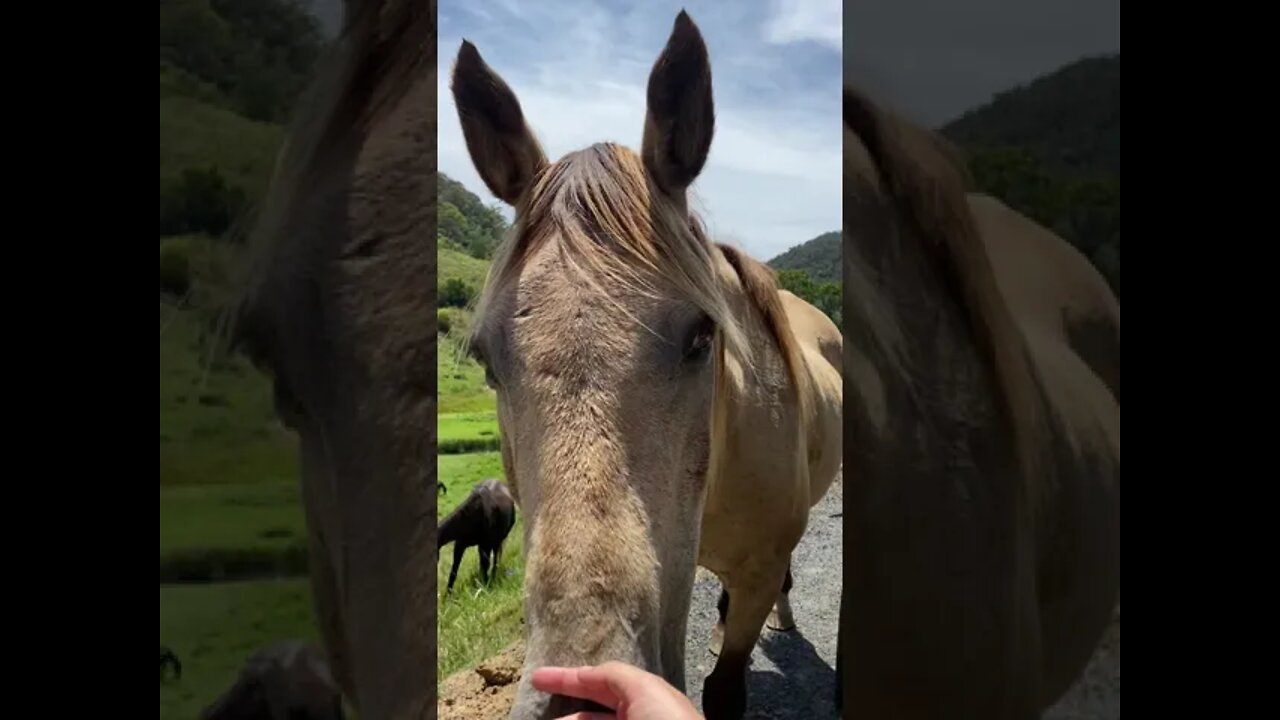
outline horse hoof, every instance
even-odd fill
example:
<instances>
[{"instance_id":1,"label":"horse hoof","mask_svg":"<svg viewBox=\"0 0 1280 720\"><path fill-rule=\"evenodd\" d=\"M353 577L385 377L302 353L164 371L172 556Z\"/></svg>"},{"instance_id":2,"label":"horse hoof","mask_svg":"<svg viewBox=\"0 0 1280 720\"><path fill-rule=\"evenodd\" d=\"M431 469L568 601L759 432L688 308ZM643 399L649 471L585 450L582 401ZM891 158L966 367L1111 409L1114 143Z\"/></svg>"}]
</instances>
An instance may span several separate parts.
<instances>
[{"instance_id":1,"label":"horse hoof","mask_svg":"<svg viewBox=\"0 0 1280 720\"><path fill-rule=\"evenodd\" d=\"M766 623L769 629L776 631L783 632L794 630L796 626L794 619L789 612L780 612L776 609L771 611L767 619Z\"/></svg>"},{"instance_id":2,"label":"horse hoof","mask_svg":"<svg viewBox=\"0 0 1280 720\"><path fill-rule=\"evenodd\" d=\"M708 647L709 652L714 656L719 656L722 648L724 636L724 630L722 624L717 624L713 629L710 641Z\"/></svg>"},{"instance_id":3,"label":"horse hoof","mask_svg":"<svg viewBox=\"0 0 1280 720\"><path fill-rule=\"evenodd\" d=\"M704 717L708 720L741 720L745 714L746 704L746 696L745 677L740 675L735 679L714 671L707 678L704 685L703 700Z\"/></svg>"}]
</instances>

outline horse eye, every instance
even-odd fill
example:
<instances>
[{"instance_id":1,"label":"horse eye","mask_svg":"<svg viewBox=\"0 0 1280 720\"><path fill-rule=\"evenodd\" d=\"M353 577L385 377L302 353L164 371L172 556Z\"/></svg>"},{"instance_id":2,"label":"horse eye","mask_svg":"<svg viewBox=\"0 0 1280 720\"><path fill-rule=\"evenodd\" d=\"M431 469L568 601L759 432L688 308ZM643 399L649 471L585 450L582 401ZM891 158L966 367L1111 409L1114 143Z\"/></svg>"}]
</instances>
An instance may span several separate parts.
<instances>
[{"instance_id":1,"label":"horse eye","mask_svg":"<svg viewBox=\"0 0 1280 720\"><path fill-rule=\"evenodd\" d=\"M705 359L708 355L714 338L715 324L711 318L704 314L690 327L683 345L683 357L688 362L693 362Z\"/></svg>"}]
</instances>

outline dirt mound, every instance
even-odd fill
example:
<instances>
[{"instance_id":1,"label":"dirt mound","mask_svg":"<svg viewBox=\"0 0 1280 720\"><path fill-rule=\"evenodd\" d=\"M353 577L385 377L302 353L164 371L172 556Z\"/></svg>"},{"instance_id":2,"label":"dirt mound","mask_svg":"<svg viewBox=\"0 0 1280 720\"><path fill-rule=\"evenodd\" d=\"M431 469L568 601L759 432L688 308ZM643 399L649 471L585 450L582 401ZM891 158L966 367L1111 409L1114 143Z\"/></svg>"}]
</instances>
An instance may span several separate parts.
<instances>
[{"instance_id":1,"label":"dirt mound","mask_svg":"<svg viewBox=\"0 0 1280 720\"><path fill-rule=\"evenodd\" d=\"M507 717L514 700L524 662L524 644L519 641L473 669L458 672L441 682L437 709L439 720L488 720Z\"/></svg>"}]
</instances>

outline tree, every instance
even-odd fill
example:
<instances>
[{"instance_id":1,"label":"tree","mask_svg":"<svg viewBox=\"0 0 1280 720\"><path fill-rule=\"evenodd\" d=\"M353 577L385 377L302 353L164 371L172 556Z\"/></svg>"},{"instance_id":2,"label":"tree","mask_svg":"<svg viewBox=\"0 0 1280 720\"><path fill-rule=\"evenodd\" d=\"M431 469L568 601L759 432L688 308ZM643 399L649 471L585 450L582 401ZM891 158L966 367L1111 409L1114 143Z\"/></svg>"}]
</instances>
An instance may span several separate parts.
<instances>
[{"instance_id":1,"label":"tree","mask_svg":"<svg viewBox=\"0 0 1280 720\"><path fill-rule=\"evenodd\" d=\"M777 272L779 286L813 305L828 316L842 330L842 287L836 283L816 283L804 270L786 269Z\"/></svg>"}]
</instances>

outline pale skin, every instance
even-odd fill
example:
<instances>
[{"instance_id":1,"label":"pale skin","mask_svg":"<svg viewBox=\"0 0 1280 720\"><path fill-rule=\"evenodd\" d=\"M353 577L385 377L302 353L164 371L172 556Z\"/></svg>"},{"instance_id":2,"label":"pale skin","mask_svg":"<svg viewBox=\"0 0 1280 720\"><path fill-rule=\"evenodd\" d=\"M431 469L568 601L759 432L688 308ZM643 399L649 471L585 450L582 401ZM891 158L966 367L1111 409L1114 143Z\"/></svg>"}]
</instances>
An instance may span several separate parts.
<instances>
[{"instance_id":1,"label":"pale skin","mask_svg":"<svg viewBox=\"0 0 1280 720\"><path fill-rule=\"evenodd\" d=\"M560 667L544 667L535 671L532 678L532 686L542 692L592 701L610 709L612 713L584 711L564 716L561 720L599 720L605 718L616 718L620 720L702 720L701 716L688 698L660 677L625 663L609 662L601 665L572 668Z\"/></svg>"}]
</instances>

